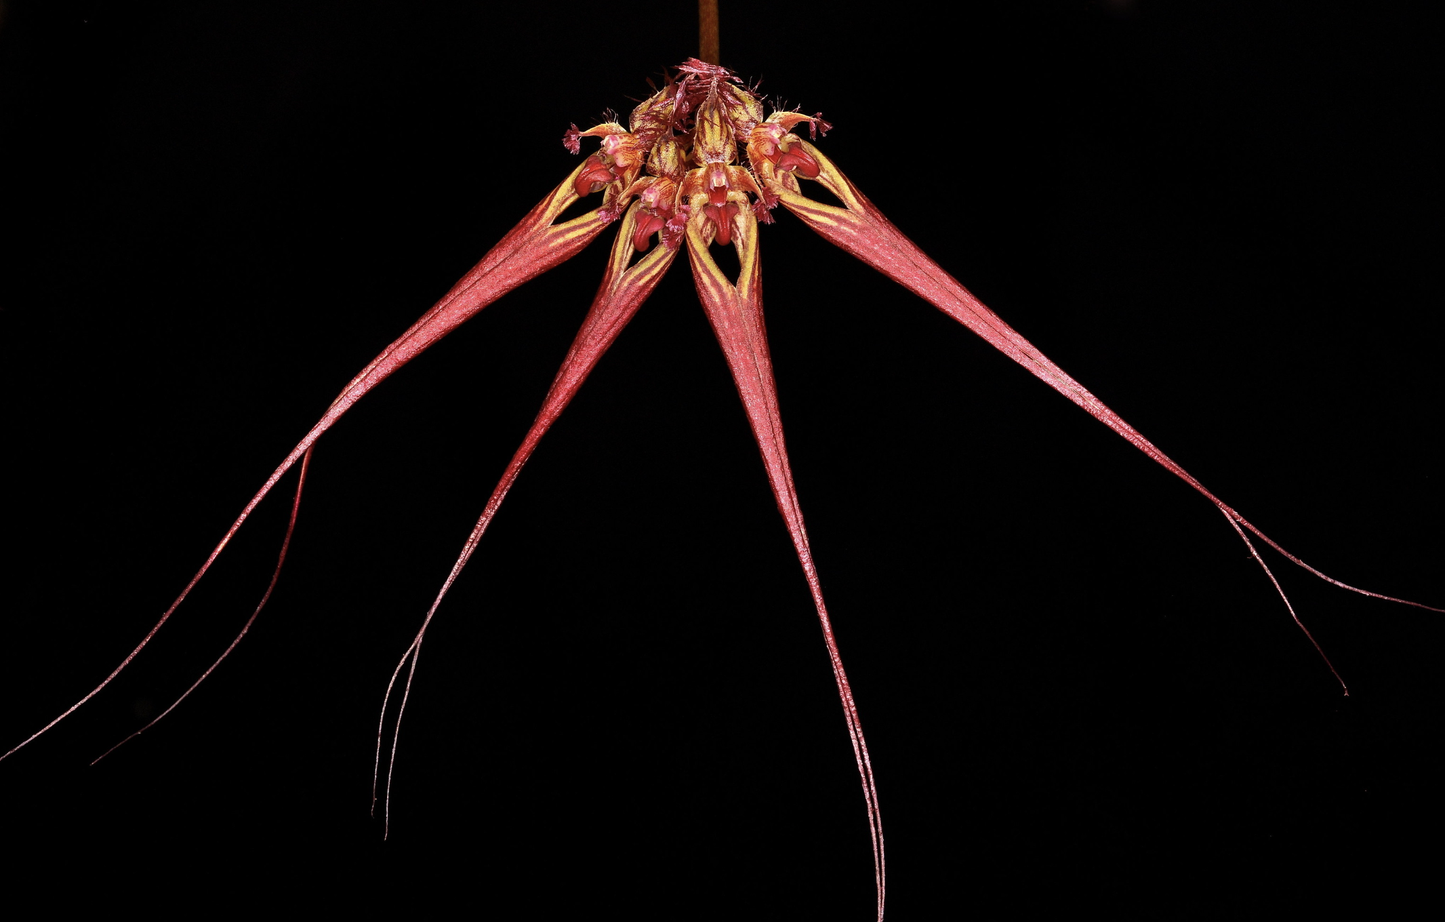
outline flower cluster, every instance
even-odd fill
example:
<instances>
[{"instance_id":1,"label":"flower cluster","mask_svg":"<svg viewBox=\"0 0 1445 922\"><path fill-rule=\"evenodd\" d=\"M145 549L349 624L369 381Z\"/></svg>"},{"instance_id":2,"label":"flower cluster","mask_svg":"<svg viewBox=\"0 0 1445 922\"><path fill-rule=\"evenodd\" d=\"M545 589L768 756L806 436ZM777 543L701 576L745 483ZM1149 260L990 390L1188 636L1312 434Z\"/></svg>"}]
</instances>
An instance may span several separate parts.
<instances>
[{"instance_id":1,"label":"flower cluster","mask_svg":"<svg viewBox=\"0 0 1445 922\"><path fill-rule=\"evenodd\" d=\"M771 223L771 211L780 201L759 178L765 169L771 174L796 172L815 179L820 169L816 160L802 147L792 129L806 121L812 138L832 127L819 116L781 110L764 119L762 101L727 69L690 58L664 86L632 111L627 129L614 119L581 132L574 123L562 138L569 152L580 153L581 137L600 137L600 149L587 158L573 185L579 198L600 191L604 193L603 217L617 219L635 197L640 209L630 242L637 251L647 251L654 233L669 250L680 246L688 220L698 214L714 241L725 246L732 241L734 220L743 208L765 223ZM746 151L747 165L739 165L739 147Z\"/></svg>"},{"instance_id":2,"label":"flower cluster","mask_svg":"<svg viewBox=\"0 0 1445 922\"><path fill-rule=\"evenodd\" d=\"M251 513L293 465L302 464L290 521L293 527L310 452L316 440L373 387L502 295L579 253L613 223L622 222L601 285L531 428L514 455L395 672L382 705L382 727L398 681L402 693L390 746L392 757L420 646L437 609L538 443L683 249L684 241L699 298L726 358L816 609L860 776L873 846L878 920L883 919L886 862L877 788L857 709L822 595L789 465L763 317L756 227L779 203L827 240L903 285L978 335L1201 493L1220 510L1273 581L1246 532L1251 532L1292 561L1340 588L1436 611L1441 610L1345 585L1291 555L1212 493L990 310L887 220L826 155L792 131L807 122L811 140L832 127L819 116L781 110L764 119L760 99L727 69L689 58L663 88L635 107L626 129L614 119L582 132L573 125L563 140L576 155L583 137L599 137L601 146L546 196L437 303L355 377L255 494L185 589L130 655L95 689L20 745L26 745L102 690L140 652L196 585ZM734 246L739 258L736 278L729 278L708 252L712 243ZM579 199L602 191L602 205L566 221L561 216ZM269 588L236 640L200 678L208 676L248 630L271 594ZM835 205L803 195L801 177L831 192ZM272 579L273 588L291 536L288 529ZM379 781L383 742L379 726L376 764Z\"/></svg>"}]
</instances>

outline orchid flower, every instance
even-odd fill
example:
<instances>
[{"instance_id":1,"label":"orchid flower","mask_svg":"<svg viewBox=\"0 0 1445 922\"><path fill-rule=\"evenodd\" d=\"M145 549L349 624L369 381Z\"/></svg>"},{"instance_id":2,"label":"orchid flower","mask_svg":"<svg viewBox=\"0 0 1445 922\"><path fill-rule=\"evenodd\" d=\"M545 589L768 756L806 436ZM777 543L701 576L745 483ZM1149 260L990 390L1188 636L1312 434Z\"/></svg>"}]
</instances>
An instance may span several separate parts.
<instances>
[{"instance_id":1,"label":"orchid flower","mask_svg":"<svg viewBox=\"0 0 1445 922\"><path fill-rule=\"evenodd\" d=\"M1290 606L1249 535L1328 582L1364 595L1424 608L1430 607L1350 586L1315 569L1285 550L1184 470L987 308L891 224L814 143L832 127L818 115L780 109L767 115L759 97L725 69L690 58L666 85L638 105L625 126L616 120L564 133L564 143L574 155L595 138L597 147L435 306L359 373L256 493L181 594L131 654L92 692L24 742L34 739L104 688L150 642L261 502L293 466L301 466L287 534L269 586L241 633L195 684L207 677L245 635L270 596L290 542L307 467L316 440L376 385L499 297L570 258L615 225L616 230L601 286L532 427L517 450L395 671L382 708L375 770L389 788L404 707L427 631L443 599L475 549L524 464L605 352L650 295L685 248L697 293L729 366L815 607L861 780L872 843L878 919L883 917L886 863L877 784L852 690L822 595L785 446L777 393L762 315L760 225L772 223L780 206L829 241L923 297L1118 434L1215 505ZM713 248L734 250L738 268L734 274L721 267ZM566 216L580 202L597 204L576 218ZM1324 656L1293 608L1288 614Z\"/></svg>"}]
</instances>

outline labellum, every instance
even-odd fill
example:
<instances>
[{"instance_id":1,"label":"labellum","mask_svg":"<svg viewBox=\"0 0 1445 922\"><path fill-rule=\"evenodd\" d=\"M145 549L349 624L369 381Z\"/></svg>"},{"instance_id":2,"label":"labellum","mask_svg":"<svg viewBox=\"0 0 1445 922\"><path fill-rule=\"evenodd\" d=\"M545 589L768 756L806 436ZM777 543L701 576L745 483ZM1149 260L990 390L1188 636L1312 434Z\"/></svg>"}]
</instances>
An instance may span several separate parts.
<instances>
[{"instance_id":1,"label":"labellum","mask_svg":"<svg viewBox=\"0 0 1445 922\"><path fill-rule=\"evenodd\" d=\"M895 117L847 120L823 85L799 88L770 72L767 86L839 125L812 149L807 118L774 121L787 148L719 157L688 160L675 182L727 222L683 224L669 255L641 213L613 222L587 252L510 294L359 405L319 446L285 574L254 636L162 728L111 756L96 773L203 774L180 753L197 734L249 768L309 761L267 822L324 826L365 799L368 735L383 681L445 573L436 549L461 544L561 360L600 275L677 262L541 447L433 624L402 734L391 848L405 854L452 801L505 818L503 878L535 858L586 880L684 896L722 891L740 907L823 888L853 918L869 906L867 833L805 596L728 377L691 289L707 236L733 235L745 254L719 271L746 278L756 241L793 475L871 744L888 825L895 911L949 878L967 905L1014 851L1026 865L1055 868L1099 829L1107 853L1126 854L1177 816L1204 823L1179 802L1150 815L1170 773L1239 792L1256 776L1318 808L1283 810L1279 828L1328 828L1331 806L1299 793L1346 790L1334 775L1299 777L1298 767L1358 758L1329 748L1381 661L1413 650L1358 653L1358 644L1428 646L1397 633L1427 623L1417 612L1317 592L1301 571L1268 561L1354 692L1348 703L1242 547L1205 502L916 298L815 238L783 204L772 228L751 224L756 199L791 194L787 177L839 164L902 230L1213 489L1292 550L1345 580L1432 602L1431 585L1392 583L1438 571L1438 545L1401 548L1368 497L1310 470L1325 450L1283 447L1231 417L1250 410L1233 386L1257 375L1306 400L1289 376L1316 377L1331 364L1291 353L1251 288L1200 274L1207 262L1154 244L1103 206L1076 245L1096 255L1094 289L1079 292L1068 269L992 274L977 262L1020 245L1061 252L1048 197L1033 197L1025 167L999 176L989 131L975 131L950 73L930 60L891 96ZM345 308L368 287L345 278L343 298L311 274L304 307L327 315L338 358L311 332L292 356L269 352L269 373L235 365L241 392L194 396L171 419L215 415L238 442L232 462L212 444L189 457L172 420L137 489L158 497L171 469L200 465L206 483L233 489L347 377L388 335L397 313L365 317L360 335ZM603 166L628 165L614 132L585 136L576 160L511 127L471 149L489 180L474 207L490 229L446 254L488 245L573 168L573 192L605 184L578 208L608 208ZM125 708L152 718L220 652L262 592L287 505L276 496L260 535L236 538L240 561L211 596L190 600L173 622L230 618L157 687L120 691ZM122 652L139 584L172 579L221 510L245 499L186 490L202 508L146 558L166 561L106 597L126 617L89 660L41 688L50 706ZM1191 327L1220 354L1160 359L1173 337L1123 349L1100 368L1068 340L1118 319ZM1136 260L1135 248L1179 258L1179 303L1109 309ZM588 79L584 99L528 92L526 106L554 113L555 128L648 90L608 74ZM256 419L238 419L245 394L300 363L324 363L325 393L268 394ZM1351 310L1327 301L1317 315L1280 305L1308 348L1344 349L1311 328L1355 318L1364 352L1386 348ZM1310 743L1297 764L1246 743L1215 756L1231 733L1265 739L1301 715ZM150 504L127 499L121 523L92 505L83 533L131 560L125 524ZM285 704L207 699L258 694L252 647L294 647L258 670L283 685ZM355 698L341 751L318 757L303 742ZM371 256L391 310L403 288L367 224L351 243ZM1386 453L1358 462L1361 480L1419 476L1421 462ZM1003 183L1025 211L992 233L972 200L992 201ZM1058 214L1130 196L1129 182L1109 174ZM238 279L253 263L222 248L197 280ZM694 865L670 855L712 835L730 844ZM298 575L328 541L346 548L316 575ZM1385 442L1412 428L1387 409L1374 417ZM1066 313L1050 300L1034 334L1035 297L1077 299ZM615 835L638 861L604 865ZM285 320L260 336L238 319L243 340L286 337ZM449 362L464 366L453 384L424 370ZM60 641L20 648L52 663ZM63 738L94 748L95 723ZM269 809L244 797L231 821ZM1096 266L1119 237L1118 271ZM632 829L632 811L645 800L648 832ZM1236 722L1255 707L1270 715L1242 731ZM44 606L60 618L68 606L52 588ZM274 716L234 729L251 707ZM649 248L628 270L624 243ZM1217 383L1170 398L1203 374ZM1177 399L1189 424L1165 422ZM1438 407L1438 391L1404 398ZM1075 152L1064 138L1047 164Z\"/></svg>"}]
</instances>

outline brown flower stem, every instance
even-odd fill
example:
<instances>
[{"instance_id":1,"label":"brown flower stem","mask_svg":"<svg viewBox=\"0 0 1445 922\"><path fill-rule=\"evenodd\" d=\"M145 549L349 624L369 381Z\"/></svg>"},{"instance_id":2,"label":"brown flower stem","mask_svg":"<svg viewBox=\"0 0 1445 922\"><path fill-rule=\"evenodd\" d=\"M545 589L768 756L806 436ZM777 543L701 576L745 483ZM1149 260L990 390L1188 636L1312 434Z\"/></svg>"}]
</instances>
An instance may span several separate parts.
<instances>
[{"instance_id":1,"label":"brown flower stem","mask_svg":"<svg viewBox=\"0 0 1445 922\"><path fill-rule=\"evenodd\" d=\"M699 58L705 62L713 64L720 64L720 44L718 10L717 0L699 0L699 23L700 47Z\"/></svg>"}]
</instances>

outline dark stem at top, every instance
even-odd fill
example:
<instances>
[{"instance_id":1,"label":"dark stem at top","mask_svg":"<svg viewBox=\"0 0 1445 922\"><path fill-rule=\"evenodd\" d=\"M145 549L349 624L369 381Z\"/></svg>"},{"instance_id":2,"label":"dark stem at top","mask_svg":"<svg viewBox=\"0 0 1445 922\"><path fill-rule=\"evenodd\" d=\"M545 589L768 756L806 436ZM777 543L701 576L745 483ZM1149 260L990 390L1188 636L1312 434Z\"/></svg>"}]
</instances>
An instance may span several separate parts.
<instances>
[{"instance_id":1,"label":"dark stem at top","mask_svg":"<svg viewBox=\"0 0 1445 922\"><path fill-rule=\"evenodd\" d=\"M720 64L720 44L717 0L699 0L699 20L700 48L699 57L702 61L713 64Z\"/></svg>"}]
</instances>

